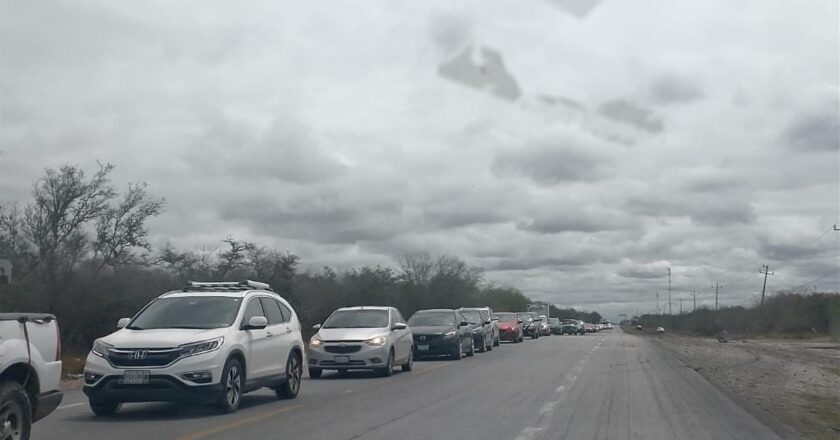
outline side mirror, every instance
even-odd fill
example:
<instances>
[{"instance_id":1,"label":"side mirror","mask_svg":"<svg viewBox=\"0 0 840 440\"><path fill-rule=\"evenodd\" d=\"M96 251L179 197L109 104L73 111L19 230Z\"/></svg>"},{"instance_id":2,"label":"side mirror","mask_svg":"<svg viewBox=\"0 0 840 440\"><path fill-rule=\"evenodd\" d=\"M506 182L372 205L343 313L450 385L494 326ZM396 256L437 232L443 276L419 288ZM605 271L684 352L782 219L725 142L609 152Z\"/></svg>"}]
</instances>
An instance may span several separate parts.
<instances>
[{"instance_id":1,"label":"side mirror","mask_svg":"<svg viewBox=\"0 0 840 440\"><path fill-rule=\"evenodd\" d=\"M408 328L406 324L404 323L396 323L390 328L393 330L404 330Z\"/></svg>"},{"instance_id":2,"label":"side mirror","mask_svg":"<svg viewBox=\"0 0 840 440\"><path fill-rule=\"evenodd\" d=\"M484 321L484 325L488 325L492 323L492 321L487 320L489 321Z\"/></svg>"},{"instance_id":3,"label":"side mirror","mask_svg":"<svg viewBox=\"0 0 840 440\"><path fill-rule=\"evenodd\" d=\"M122 318L118 320L117 325L117 329L121 329L127 326L131 319L129 318Z\"/></svg>"},{"instance_id":4,"label":"side mirror","mask_svg":"<svg viewBox=\"0 0 840 440\"><path fill-rule=\"evenodd\" d=\"M317 330L318 330L323 326L320 324L316 324L312 326L312 329Z\"/></svg>"},{"instance_id":5,"label":"side mirror","mask_svg":"<svg viewBox=\"0 0 840 440\"><path fill-rule=\"evenodd\" d=\"M268 323L267 319L263 316L254 316L249 319L245 328L250 330L251 329L264 329Z\"/></svg>"},{"instance_id":6,"label":"side mirror","mask_svg":"<svg viewBox=\"0 0 840 440\"><path fill-rule=\"evenodd\" d=\"M460 321L459 327L468 326L469 326L469 323L466 321L462 321L461 323Z\"/></svg>"},{"instance_id":7,"label":"side mirror","mask_svg":"<svg viewBox=\"0 0 840 440\"><path fill-rule=\"evenodd\" d=\"M523 324L523 320L519 319L517 321L518 324Z\"/></svg>"}]
</instances>

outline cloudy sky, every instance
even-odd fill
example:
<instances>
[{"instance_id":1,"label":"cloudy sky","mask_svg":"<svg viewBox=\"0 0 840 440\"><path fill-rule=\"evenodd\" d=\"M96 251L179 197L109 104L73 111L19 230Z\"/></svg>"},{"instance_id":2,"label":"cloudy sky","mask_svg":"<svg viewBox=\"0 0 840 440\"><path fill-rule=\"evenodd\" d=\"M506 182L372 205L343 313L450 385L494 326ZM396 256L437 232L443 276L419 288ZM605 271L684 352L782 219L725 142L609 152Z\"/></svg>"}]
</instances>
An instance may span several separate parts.
<instances>
[{"instance_id":1,"label":"cloudy sky","mask_svg":"<svg viewBox=\"0 0 840 440\"><path fill-rule=\"evenodd\" d=\"M839 223L838 6L835 0L749 1L482 0L453 4L449 1L211 2L201 1L1 1L0 21L0 200L23 200L44 168L68 162L93 170L98 159L116 164L115 182L148 181L153 192L168 199L168 211L152 223L153 241L187 247L217 243L228 234L300 254L307 266L391 264L395 255L418 251L455 254L486 270L487 279L559 305L598 310L610 316L656 310L656 291L667 297L666 268L672 267L675 301L696 288L699 304L714 304L710 286L720 281L722 304L753 302L761 288L760 265L771 265L770 289L840 289L840 243L832 225Z\"/></svg>"}]
</instances>

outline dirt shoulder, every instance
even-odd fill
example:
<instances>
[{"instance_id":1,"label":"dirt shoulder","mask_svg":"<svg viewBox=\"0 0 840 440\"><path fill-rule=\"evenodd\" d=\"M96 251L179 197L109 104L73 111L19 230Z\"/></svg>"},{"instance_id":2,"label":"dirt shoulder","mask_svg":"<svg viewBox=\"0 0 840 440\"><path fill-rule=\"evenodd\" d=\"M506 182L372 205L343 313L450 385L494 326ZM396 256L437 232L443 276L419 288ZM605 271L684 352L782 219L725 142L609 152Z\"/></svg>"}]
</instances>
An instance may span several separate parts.
<instances>
[{"instance_id":1,"label":"dirt shoulder","mask_svg":"<svg viewBox=\"0 0 840 440\"><path fill-rule=\"evenodd\" d=\"M731 340L727 343L720 343L716 339L672 334L656 335L643 333L665 350L669 351L723 390L748 403L754 405L795 430L804 438L819 440L840 440L840 345L826 341L792 340L765 340L743 339Z\"/></svg>"}]
</instances>

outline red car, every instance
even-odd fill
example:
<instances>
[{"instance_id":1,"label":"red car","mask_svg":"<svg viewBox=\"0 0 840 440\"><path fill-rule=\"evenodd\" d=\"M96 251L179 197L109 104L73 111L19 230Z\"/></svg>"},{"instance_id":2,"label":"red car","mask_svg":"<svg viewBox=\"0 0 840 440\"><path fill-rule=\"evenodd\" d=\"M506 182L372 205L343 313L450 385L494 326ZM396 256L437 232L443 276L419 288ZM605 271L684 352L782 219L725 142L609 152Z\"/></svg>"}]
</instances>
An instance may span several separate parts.
<instances>
[{"instance_id":1,"label":"red car","mask_svg":"<svg viewBox=\"0 0 840 440\"><path fill-rule=\"evenodd\" d=\"M499 335L500 341L507 341L516 343L524 341L524 331L522 321L518 319L515 313L507 312L495 312L495 316L498 320Z\"/></svg>"}]
</instances>

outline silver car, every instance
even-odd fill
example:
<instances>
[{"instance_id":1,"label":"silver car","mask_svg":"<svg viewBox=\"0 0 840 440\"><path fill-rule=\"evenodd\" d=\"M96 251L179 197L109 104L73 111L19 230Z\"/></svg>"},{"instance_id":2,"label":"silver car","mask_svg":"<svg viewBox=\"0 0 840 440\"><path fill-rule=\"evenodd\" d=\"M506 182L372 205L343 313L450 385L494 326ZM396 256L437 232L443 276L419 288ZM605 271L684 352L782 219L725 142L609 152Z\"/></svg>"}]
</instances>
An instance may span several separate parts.
<instances>
[{"instance_id":1,"label":"silver car","mask_svg":"<svg viewBox=\"0 0 840 440\"><path fill-rule=\"evenodd\" d=\"M324 323L312 327L319 331L310 339L307 351L309 377L319 378L324 370L337 370L341 375L350 370L376 370L383 376L391 376L394 365L400 365L403 371L411 371L413 362L413 337L407 324L398 310L392 307L373 307L366 306L342 308L334 311Z\"/></svg>"}]
</instances>

